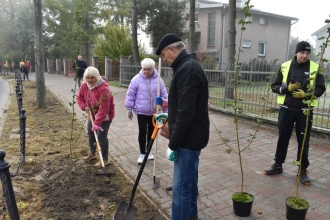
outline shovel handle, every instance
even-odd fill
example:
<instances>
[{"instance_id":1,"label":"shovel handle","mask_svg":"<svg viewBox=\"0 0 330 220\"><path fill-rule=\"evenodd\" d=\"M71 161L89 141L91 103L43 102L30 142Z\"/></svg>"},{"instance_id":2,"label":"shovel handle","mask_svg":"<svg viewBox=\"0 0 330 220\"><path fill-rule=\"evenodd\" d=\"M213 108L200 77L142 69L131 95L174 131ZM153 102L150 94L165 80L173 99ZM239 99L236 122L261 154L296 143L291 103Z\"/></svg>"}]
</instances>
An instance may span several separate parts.
<instances>
[{"instance_id":1,"label":"shovel handle","mask_svg":"<svg viewBox=\"0 0 330 220\"><path fill-rule=\"evenodd\" d=\"M154 114L152 120L153 125L155 129L154 130L151 137L153 140L156 139L157 133L158 135L158 130L164 127L166 123L166 119L163 120L165 120L163 124L159 125L157 125L155 118L156 115L157 117L157 114Z\"/></svg>"},{"instance_id":2,"label":"shovel handle","mask_svg":"<svg viewBox=\"0 0 330 220\"><path fill-rule=\"evenodd\" d=\"M154 114L152 119L153 127L154 125L154 130L152 134L151 139L148 145L146 154L145 155L144 159L141 165L132 190L128 205L125 211L125 213L127 212L132 205L132 204L135 194L137 187L143 171L149 155L152 148L152 146L160 128L164 127L165 123L166 124L166 120L164 124L163 124L159 126L155 123L155 118L156 114Z\"/></svg>"},{"instance_id":3,"label":"shovel handle","mask_svg":"<svg viewBox=\"0 0 330 220\"><path fill-rule=\"evenodd\" d=\"M103 167L105 167L102 155L100 146L98 138L96 131L94 131L94 134L96 142L97 149L99 153L100 159L102 166ZM89 113L90 121L91 119L92 126L94 126L94 123L93 118L91 113Z\"/></svg>"}]
</instances>

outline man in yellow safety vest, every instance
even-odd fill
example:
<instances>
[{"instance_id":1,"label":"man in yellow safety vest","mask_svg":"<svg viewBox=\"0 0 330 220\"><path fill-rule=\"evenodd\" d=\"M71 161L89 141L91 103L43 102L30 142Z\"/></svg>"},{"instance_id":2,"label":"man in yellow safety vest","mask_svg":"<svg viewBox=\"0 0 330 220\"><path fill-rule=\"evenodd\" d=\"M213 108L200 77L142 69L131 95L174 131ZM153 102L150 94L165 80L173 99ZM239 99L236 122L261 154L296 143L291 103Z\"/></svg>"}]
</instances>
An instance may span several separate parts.
<instances>
[{"instance_id":1,"label":"man in yellow safety vest","mask_svg":"<svg viewBox=\"0 0 330 220\"><path fill-rule=\"evenodd\" d=\"M299 162L306 125L306 116L303 111L308 109L308 104L303 100L310 100L311 95L311 88L314 88L314 84L315 82L314 96L315 98L311 104L310 119L308 123L308 128L306 134L305 144L302 156L300 181L305 185L309 186L311 183L310 179L307 175L307 168L309 165L308 157L310 133L312 125L313 113L313 107L317 106L318 102L317 98L321 96L326 91L324 79L322 74L315 74L318 69L318 64L310 60L309 57L311 51L311 47L309 43L305 41L301 41L296 46L296 55L293 60L288 61L282 64L277 76L271 86L273 92L278 94L277 102L280 106L278 121L279 136L274 160L275 162L270 169L265 170L264 174L268 175L272 175L283 172L282 163L284 163L286 158L289 143L294 125L295 124L298 145L297 160Z\"/></svg>"}]
</instances>

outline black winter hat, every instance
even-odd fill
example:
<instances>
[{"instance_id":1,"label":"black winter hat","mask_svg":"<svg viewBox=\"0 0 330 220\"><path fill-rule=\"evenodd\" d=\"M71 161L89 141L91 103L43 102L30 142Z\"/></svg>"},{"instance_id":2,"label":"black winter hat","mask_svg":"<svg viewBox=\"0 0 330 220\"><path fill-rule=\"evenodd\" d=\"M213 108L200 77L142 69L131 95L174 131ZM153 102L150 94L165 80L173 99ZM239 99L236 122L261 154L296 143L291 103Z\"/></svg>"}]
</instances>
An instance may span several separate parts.
<instances>
[{"instance_id":1,"label":"black winter hat","mask_svg":"<svg viewBox=\"0 0 330 220\"><path fill-rule=\"evenodd\" d=\"M296 46L296 49L295 54L297 54L297 53L302 51L306 51L310 52L311 50L311 46L308 42L304 41L299 42Z\"/></svg>"},{"instance_id":2,"label":"black winter hat","mask_svg":"<svg viewBox=\"0 0 330 220\"><path fill-rule=\"evenodd\" d=\"M182 39L175 34L174 33L171 33L164 35L160 41L157 47L156 51L156 55L160 55L162 49L171 44L177 42L182 41Z\"/></svg>"}]
</instances>

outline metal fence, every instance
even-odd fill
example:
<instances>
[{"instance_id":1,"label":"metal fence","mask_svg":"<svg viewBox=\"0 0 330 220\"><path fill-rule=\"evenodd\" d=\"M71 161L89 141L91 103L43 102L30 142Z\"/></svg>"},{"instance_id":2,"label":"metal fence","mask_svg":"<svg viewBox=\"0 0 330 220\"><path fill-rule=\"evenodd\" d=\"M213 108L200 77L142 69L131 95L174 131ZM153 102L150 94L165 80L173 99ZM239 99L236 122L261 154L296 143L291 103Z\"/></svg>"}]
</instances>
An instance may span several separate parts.
<instances>
[{"instance_id":1,"label":"metal fence","mask_svg":"<svg viewBox=\"0 0 330 220\"><path fill-rule=\"evenodd\" d=\"M102 76L107 76L105 77L109 80L119 80L120 76L120 61L116 60L112 60L111 57L107 57L106 56L104 60L99 60L98 57L92 57L92 59L90 60L85 60L88 67L89 66L93 66L97 68ZM75 60L76 59L61 59L55 58L57 59L47 59L46 64L46 70L48 74L57 74L74 77L75 75L75 71L73 67Z\"/></svg>"},{"instance_id":2,"label":"metal fence","mask_svg":"<svg viewBox=\"0 0 330 220\"><path fill-rule=\"evenodd\" d=\"M141 69L141 67L140 63L136 64L132 61L130 57L121 57L120 62L120 76L119 81L121 86L128 87L131 80ZM172 70L168 65L167 63L163 62L162 61L161 68L161 76L167 88L169 87L171 79L172 79ZM156 63L156 66L158 70L158 63Z\"/></svg>"},{"instance_id":3,"label":"metal fence","mask_svg":"<svg viewBox=\"0 0 330 220\"><path fill-rule=\"evenodd\" d=\"M2 205L1 210L0 212L3 217L3 219L9 219L5 217L9 215L10 219L13 220L18 220L20 219L17 205L14 192L10 174L9 170L10 166L8 162L4 160L6 153L2 150L0 150L0 176L3 192L2 199Z\"/></svg>"},{"instance_id":4,"label":"metal fence","mask_svg":"<svg viewBox=\"0 0 330 220\"><path fill-rule=\"evenodd\" d=\"M272 92L269 85L277 75L273 72L240 71L240 79L238 83L237 89L238 109L240 110L241 114L261 117L262 116L267 119L272 120L276 120L278 117L278 112L279 106L276 102L278 96ZM225 86L227 74L232 74L225 71L219 71L205 70L209 83L209 98L212 108L231 111L233 106L233 99L225 99ZM317 128L330 130L330 92L327 92L319 98L319 105L314 111L313 126ZM330 74L325 72L324 76L326 83L326 85L329 89L330 81ZM265 109L264 107L265 99L266 100Z\"/></svg>"},{"instance_id":5,"label":"metal fence","mask_svg":"<svg viewBox=\"0 0 330 220\"><path fill-rule=\"evenodd\" d=\"M237 88L238 100L238 107L239 111L242 116L257 118L263 117L265 120L276 121L278 117L278 113L279 105L276 103L277 95L271 92L270 84L276 76L276 72L280 66L279 64L263 62L250 62L252 63L242 64L239 74L239 80ZM205 71L209 84L209 100L211 105L211 109L233 113L233 99L225 99L225 93L226 79L231 73L225 70L226 64L203 63ZM330 91L328 91L330 87L330 73L324 73L327 89L326 93L319 98L319 106L314 109L313 127L326 132L330 132ZM128 87L131 80L141 69L141 65L134 65L136 64L126 57L122 57L120 64L120 84L123 86ZM167 64L162 62L161 72L161 76L166 86L169 87L172 77L172 70ZM264 109L264 102L265 98L267 101ZM156 68L159 66L156 63Z\"/></svg>"}]
</instances>

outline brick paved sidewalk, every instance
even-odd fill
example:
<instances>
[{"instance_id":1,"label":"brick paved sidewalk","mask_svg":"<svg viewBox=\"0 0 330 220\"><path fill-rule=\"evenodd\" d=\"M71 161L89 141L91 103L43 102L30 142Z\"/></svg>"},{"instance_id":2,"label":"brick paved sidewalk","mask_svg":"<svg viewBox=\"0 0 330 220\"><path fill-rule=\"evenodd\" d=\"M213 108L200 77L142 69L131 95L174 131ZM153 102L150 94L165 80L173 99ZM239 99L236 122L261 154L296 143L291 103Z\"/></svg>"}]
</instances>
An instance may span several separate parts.
<instances>
[{"instance_id":1,"label":"brick paved sidewalk","mask_svg":"<svg viewBox=\"0 0 330 220\"><path fill-rule=\"evenodd\" d=\"M199 196L198 200L199 218L203 220L214 219L285 219L285 199L289 196L295 196L295 190L297 167L291 164L295 159L297 142L294 135L290 143L287 160L283 167L284 171L281 175L265 176L262 171L271 165L273 161L278 134L276 127L272 125L263 125L257 135L249 150L243 153L245 184L244 191L251 193L255 197L251 216L246 218L239 218L233 214L231 197L232 193L239 191L241 178L238 157L235 153L228 154L225 152L227 148L217 133L215 128L211 122L209 144L202 152L200 157L199 180ZM124 102L126 89L111 87L116 105L116 115L111 125L109 133L110 147L109 153L112 160L130 177L134 180L138 172L139 168L137 161L139 154L139 150L137 138L138 130L136 116L132 121L127 118ZM310 208L307 213L307 219L311 220L322 219L330 219L330 148L329 144L320 139L312 138L310 145L310 160L309 175L312 180L312 185L308 187L301 185L299 189L299 195L310 203ZM166 185L171 184L173 168L173 163L167 160L165 156L168 141L159 135L157 146L157 166L156 177L161 178L160 187L156 190L152 190L153 180L153 161L148 161L140 181L139 187L152 199L167 216L171 217L171 200L172 194L164 189ZM71 90L74 86L74 78L57 75L45 74L46 86L70 109L69 102L72 102L72 94ZM236 146L234 125L232 116L210 111L210 118L217 128L228 141L229 146ZM242 120L239 126L241 146L245 146L257 123L246 120ZM76 108L78 120L85 120L80 110ZM153 152L156 146L156 140L153 146ZM35 74L30 74L32 80Z\"/></svg>"}]
</instances>

